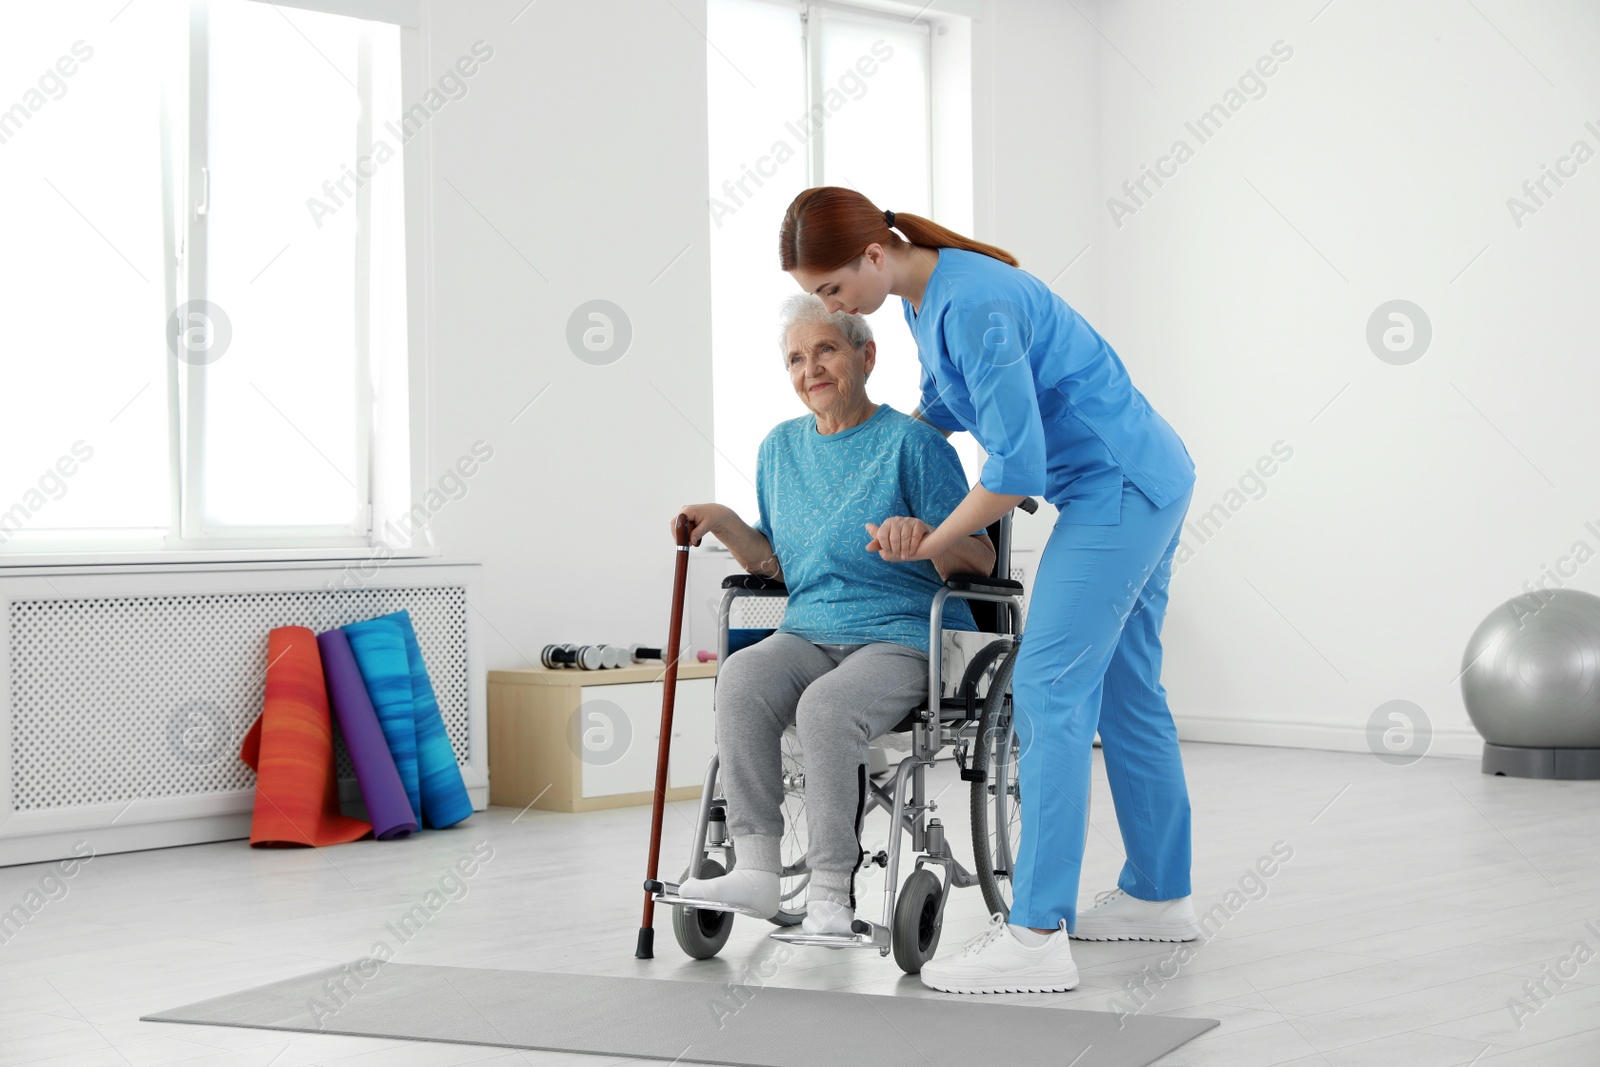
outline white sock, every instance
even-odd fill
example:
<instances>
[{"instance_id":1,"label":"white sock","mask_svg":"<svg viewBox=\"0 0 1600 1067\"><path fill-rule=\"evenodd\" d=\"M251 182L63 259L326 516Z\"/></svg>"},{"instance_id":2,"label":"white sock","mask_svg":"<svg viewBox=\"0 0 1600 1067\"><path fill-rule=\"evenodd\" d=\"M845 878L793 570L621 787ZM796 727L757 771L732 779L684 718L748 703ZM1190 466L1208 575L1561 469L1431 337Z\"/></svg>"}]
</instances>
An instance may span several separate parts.
<instances>
[{"instance_id":1,"label":"white sock","mask_svg":"<svg viewBox=\"0 0 1600 1067\"><path fill-rule=\"evenodd\" d=\"M815 880L808 885L807 899L808 903L819 900L826 901L845 908L850 908L849 892L823 885L819 885Z\"/></svg>"},{"instance_id":2,"label":"white sock","mask_svg":"<svg viewBox=\"0 0 1600 1067\"><path fill-rule=\"evenodd\" d=\"M1048 933L1039 933L1030 928L1013 924L1008 924L1012 933L1020 943L1028 947L1038 947L1044 945L1051 937L1054 932Z\"/></svg>"}]
</instances>

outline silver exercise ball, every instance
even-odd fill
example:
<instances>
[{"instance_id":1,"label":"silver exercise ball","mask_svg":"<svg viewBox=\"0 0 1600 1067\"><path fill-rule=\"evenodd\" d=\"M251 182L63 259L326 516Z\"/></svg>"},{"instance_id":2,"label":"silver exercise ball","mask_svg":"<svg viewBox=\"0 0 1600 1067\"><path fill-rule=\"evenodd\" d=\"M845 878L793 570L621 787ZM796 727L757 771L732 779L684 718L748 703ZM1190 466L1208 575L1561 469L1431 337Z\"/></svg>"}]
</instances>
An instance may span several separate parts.
<instances>
[{"instance_id":1,"label":"silver exercise ball","mask_svg":"<svg viewBox=\"0 0 1600 1067\"><path fill-rule=\"evenodd\" d=\"M1472 634L1462 658L1461 690L1470 719L1485 740L1484 773L1531 777L1560 778L1600 778L1600 597L1575 590L1547 590L1510 599L1489 615Z\"/></svg>"}]
</instances>

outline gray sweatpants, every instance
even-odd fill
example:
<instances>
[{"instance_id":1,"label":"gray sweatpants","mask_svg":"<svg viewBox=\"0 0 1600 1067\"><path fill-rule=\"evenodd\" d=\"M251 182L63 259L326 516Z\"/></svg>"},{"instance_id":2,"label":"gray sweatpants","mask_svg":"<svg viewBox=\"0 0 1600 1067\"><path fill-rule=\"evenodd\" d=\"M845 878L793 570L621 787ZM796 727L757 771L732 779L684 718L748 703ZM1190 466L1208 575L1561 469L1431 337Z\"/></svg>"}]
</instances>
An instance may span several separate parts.
<instances>
[{"instance_id":1,"label":"gray sweatpants","mask_svg":"<svg viewBox=\"0 0 1600 1067\"><path fill-rule=\"evenodd\" d=\"M784 833L781 737L785 727L795 724L803 752L807 863L812 873L809 886L854 907L854 873L861 860L859 836L866 805L870 740L887 732L927 697L927 656L912 648L896 644L822 645L780 631L730 656L719 669L716 684L716 730L728 829L733 838L737 867L780 872L780 843Z\"/></svg>"}]
</instances>

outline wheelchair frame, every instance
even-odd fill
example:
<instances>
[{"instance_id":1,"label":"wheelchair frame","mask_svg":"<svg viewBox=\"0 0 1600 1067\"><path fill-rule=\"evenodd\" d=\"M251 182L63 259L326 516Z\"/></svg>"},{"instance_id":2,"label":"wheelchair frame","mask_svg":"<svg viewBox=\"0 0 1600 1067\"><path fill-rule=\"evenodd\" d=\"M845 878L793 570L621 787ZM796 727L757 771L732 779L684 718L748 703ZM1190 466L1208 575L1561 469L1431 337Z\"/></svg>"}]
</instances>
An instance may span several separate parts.
<instances>
[{"instance_id":1,"label":"wheelchair frame","mask_svg":"<svg viewBox=\"0 0 1600 1067\"><path fill-rule=\"evenodd\" d=\"M955 751L963 781L983 781L983 772L968 772L968 748L976 740L981 720L968 700L943 696L942 616L949 597L997 604L997 629L989 632L1014 638L1007 655L1014 659L1020 639L1022 583L1010 579L1011 517L1009 512L988 529L996 550L995 575L951 575L934 597L930 610L930 642L927 698L890 732L911 731L913 750L894 767L892 779L882 786L867 776L868 791L862 817L876 808L888 813L891 825L886 852L863 856L861 868L874 863L886 868L882 923L856 917L850 935L812 935L788 925L769 936L788 943L844 947L877 948L881 956L894 951L902 969L915 973L936 948L946 903L952 889L980 885L980 875L966 869L950 851L939 818L928 819L938 805L926 797L925 771L949 744ZM929 864L944 868L936 906L926 883L921 919L928 943L920 950L895 944L901 829L911 836L910 850L917 855L907 886ZM722 850L725 860L732 840L707 841L714 807L727 804L717 789L720 754L712 754L703 785L688 871L695 876L709 857L708 848ZM751 575L731 575L723 581L724 592L719 611L719 662L727 662L731 608L735 600L750 596L787 596L782 582ZM679 883L650 879L645 885L655 901L685 910L733 912L725 904L678 896ZM1032 514L1038 505L1031 497L1017 506ZM800 873L785 866L784 877Z\"/></svg>"}]
</instances>

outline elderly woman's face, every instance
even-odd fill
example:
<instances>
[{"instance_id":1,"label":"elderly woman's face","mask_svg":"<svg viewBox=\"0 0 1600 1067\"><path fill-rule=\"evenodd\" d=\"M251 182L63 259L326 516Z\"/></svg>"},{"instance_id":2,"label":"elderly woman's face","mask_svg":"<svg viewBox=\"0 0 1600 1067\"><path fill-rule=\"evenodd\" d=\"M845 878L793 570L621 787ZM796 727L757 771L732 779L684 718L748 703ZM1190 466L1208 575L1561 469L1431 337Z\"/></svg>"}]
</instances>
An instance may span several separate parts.
<instances>
[{"instance_id":1,"label":"elderly woman's face","mask_svg":"<svg viewBox=\"0 0 1600 1067\"><path fill-rule=\"evenodd\" d=\"M816 414L832 417L848 413L865 399L865 380L875 361L875 343L869 340L862 350L854 349L838 328L829 323L801 321L790 328L784 358L795 391L805 405Z\"/></svg>"}]
</instances>

